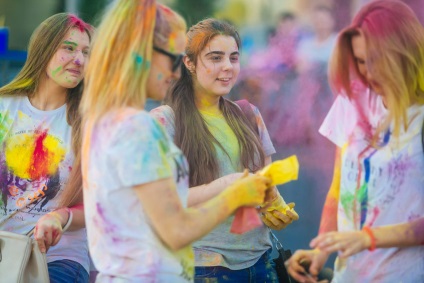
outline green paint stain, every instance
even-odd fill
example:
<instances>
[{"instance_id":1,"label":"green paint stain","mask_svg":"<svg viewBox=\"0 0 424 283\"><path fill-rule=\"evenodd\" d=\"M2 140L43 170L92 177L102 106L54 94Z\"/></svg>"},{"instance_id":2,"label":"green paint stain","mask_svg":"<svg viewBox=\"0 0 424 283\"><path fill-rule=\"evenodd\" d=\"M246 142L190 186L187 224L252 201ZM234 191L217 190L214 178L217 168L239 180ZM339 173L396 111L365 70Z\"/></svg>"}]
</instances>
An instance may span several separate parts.
<instances>
[{"instance_id":1,"label":"green paint stain","mask_svg":"<svg viewBox=\"0 0 424 283\"><path fill-rule=\"evenodd\" d=\"M347 192L341 195L341 203L346 214L349 219L353 219L353 207L355 200L355 196L352 194Z\"/></svg>"},{"instance_id":2,"label":"green paint stain","mask_svg":"<svg viewBox=\"0 0 424 283\"><path fill-rule=\"evenodd\" d=\"M62 68L62 66L59 66L59 67L55 69L52 73L53 76L57 76L56 75Z\"/></svg>"},{"instance_id":3,"label":"green paint stain","mask_svg":"<svg viewBox=\"0 0 424 283\"><path fill-rule=\"evenodd\" d=\"M4 144L3 143L7 136L13 122L13 120L9 118L8 112L7 111L4 113L0 113L0 144Z\"/></svg>"},{"instance_id":4,"label":"green paint stain","mask_svg":"<svg viewBox=\"0 0 424 283\"><path fill-rule=\"evenodd\" d=\"M65 40L64 43L65 44L67 44L75 46L75 47L79 45L78 44L74 42Z\"/></svg>"},{"instance_id":5,"label":"green paint stain","mask_svg":"<svg viewBox=\"0 0 424 283\"><path fill-rule=\"evenodd\" d=\"M361 204L366 195L366 192L367 184L363 184L357 192L357 196L356 200L354 195L350 193L345 193L341 195L341 203L346 214L349 219L353 219L353 215L354 211L353 212L355 202ZM360 211L364 208L363 207L359 207ZM367 205L366 203L365 206Z\"/></svg>"}]
</instances>

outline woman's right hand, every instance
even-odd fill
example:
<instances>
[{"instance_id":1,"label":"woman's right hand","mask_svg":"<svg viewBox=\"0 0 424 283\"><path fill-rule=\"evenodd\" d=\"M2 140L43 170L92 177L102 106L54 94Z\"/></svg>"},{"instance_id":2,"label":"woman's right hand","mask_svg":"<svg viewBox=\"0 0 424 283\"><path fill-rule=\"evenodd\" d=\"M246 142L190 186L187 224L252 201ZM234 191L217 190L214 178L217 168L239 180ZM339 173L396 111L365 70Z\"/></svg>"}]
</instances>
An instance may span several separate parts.
<instances>
[{"instance_id":1,"label":"woman's right hand","mask_svg":"<svg viewBox=\"0 0 424 283\"><path fill-rule=\"evenodd\" d=\"M238 206L258 206L263 204L266 196L266 191L270 188L272 180L270 178L262 176L255 174L249 174L247 170L245 170L243 176L239 179L234 182L229 188L234 195L234 200L238 202Z\"/></svg>"},{"instance_id":2,"label":"woman's right hand","mask_svg":"<svg viewBox=\"0 0 424 283\"><path fill-rule=\"evenodd\" d=\"M288 272L296 281L308 283L317 282L317 277L319 273L323 267L329 256L329 253L327 253L318 249L312 250L299 250L294 253L285 263Z\"/></svg>"},{"instance_id":3,"label":"woman's right hand","mask_svg":"<svg viewBox=\"0 0 424 283\"><path fill-rule=\"evenodd\" d=\"M40 250L42 253L46 253L50 247L56 245L59 241L63 233L62 228L61 217L57 211L52 212L48 213L43 216L37 221L34 232L34 238L37 242Z\"/></svg>"}]
</instances>

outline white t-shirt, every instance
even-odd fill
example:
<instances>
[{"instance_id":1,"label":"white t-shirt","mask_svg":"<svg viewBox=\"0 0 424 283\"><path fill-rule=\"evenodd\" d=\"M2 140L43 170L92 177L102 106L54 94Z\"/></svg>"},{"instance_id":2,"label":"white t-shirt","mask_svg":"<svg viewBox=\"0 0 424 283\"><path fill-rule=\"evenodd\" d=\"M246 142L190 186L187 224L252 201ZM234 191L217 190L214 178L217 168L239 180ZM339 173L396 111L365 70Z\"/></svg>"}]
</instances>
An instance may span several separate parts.
<instances>
[{"instance_id":1,"label":"white t-shirt","mask_svg":"<svg viewBox=\"0 0 424 283\"><path fill-rule=\"evenodd\" d=\"M84 137L83 156L83 168L88 168L85 173L84 194L85 211L90 251L94 264L99 271L98 280L110 282L189 282L193 281L194 257L191 245L175 252L169 250L159 238L146 215L133 187L139 185L171 177L177 185L177 191L185 208L188 191L188 165L182 153L172 142L160 124L145 111L126 108L106 115L94 127L89 145ZM158 194L158 199L164 197Z\"/></svg>"},{"instance_id":2,"label":"white t-shirt","mask_svg":"<svg viewBox=\"0 0 424 283\"><path fill-rule=\"evenodd\" d=\"M66 104L57 109L50 111L42 111L33 107L26 96L16 96L0 96L0 186L1 190L0 207L0 230L10 231L21 234L26 234L33 228L40 217L57 208L58 202L65 186L74 161L74 157L71 147L71 128L66 121ZM65 259L73 260L80 263L88 272L89 266L88 249L85 229L72 232L65 232L57 245L52 247L48 250L47 257L48 262Z\"/></svg>"},{"instance_id":3,"label":"white t-shirt","mask_svg":"<svg viewBox=\"0 0 424 283\"><path fill-rule=\"evenodd\" d=\"M363 226L376 227L409 222L424 216L424 156L421 138L421 130L424 119L424 106L411 106L408 110L408 128L406 132L402 130L400 137L396 138L389 133L382 133L379 140L380 149L372 148L369 141L372 134L388 113L383 104L381 97L360 86L355 85L355 99L350 100L343 95L338 96L321 127L320 132L342 149L342 159L340 197L338 205L338 231L345 231L361 230ZM344 260L339 259L336 261L334 282L424 282L424 246L418 247L377 249L371 252L367 250L361 252Z\"/></svg>"}]
</instances>

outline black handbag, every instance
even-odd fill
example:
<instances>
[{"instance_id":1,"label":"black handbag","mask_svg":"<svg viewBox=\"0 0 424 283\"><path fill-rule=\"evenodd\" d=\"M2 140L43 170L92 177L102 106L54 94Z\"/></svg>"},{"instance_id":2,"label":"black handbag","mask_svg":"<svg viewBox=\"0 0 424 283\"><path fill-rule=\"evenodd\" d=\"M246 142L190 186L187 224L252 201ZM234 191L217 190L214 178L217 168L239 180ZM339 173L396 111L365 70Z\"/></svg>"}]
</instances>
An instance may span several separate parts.
<instances>
[{"instance_id":1,"label":"black handbag","mask_svg":"<svg viewBox=\"0 0 424 283\"><path fill-rule=\"evenodd\" d=\"M285 250L283 246L276 236L273 234L271 230L270 229L271 238L278 253L278 257L272 260L274 261L277 274L278 280L279 283L293 283L295 282L289 275L285 266L285 261L289 259L290 258L292 254L290 250Z\"/></svg>"}]
</instances>

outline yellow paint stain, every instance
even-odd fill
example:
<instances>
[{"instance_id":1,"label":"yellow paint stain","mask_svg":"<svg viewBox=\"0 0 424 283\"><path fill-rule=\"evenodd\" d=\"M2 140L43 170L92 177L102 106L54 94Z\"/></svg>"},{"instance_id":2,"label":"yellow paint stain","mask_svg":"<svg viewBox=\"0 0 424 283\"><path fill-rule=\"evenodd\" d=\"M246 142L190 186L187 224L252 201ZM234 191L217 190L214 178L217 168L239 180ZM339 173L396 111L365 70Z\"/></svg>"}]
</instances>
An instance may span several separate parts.
<instances>
[{"instance_id":1,"label":"yellow paint stain","mask_svg":"<svg viewBox=\"0 0 424 283\"><path fill-rule=\"evenodd\" d=\"M48 134L43 141L43 151L45 155L41 158L42 162L37 162L37 158L35 158L35 140L38 136L34 134L23 134L11 140L6 144L5 151L6 164L13 173L20 178L29 179L37 179L43 176L56 174L59 164L64 158L66 151L60 144L58 140Z\"/></svg>"},{"instance_id":2,"label":"yellow paint stain","mask_svg":"<svg viewBox=\"0 0 424 283\"><path fill-rule=\"evenodd\" d=\"M18 82L17 83L15 87L18 88L26 88L32 85L33 84L33 80L31 79L24 79L26 80L22 80Z\"/></svg>"},{"instance_id":3,"label":"yellow paint stain","mask_svg":"<svg viewBox=\"0 0 424 283\"><path fill-rule=\"evenodd\" d=\"M176 252L176 255L179 260L180 264L182 268L182 272L181 276L188 280L193 280L194 274L194 254L193 250L191 246L188 246Z\"/></svg>"}]
</instances>

